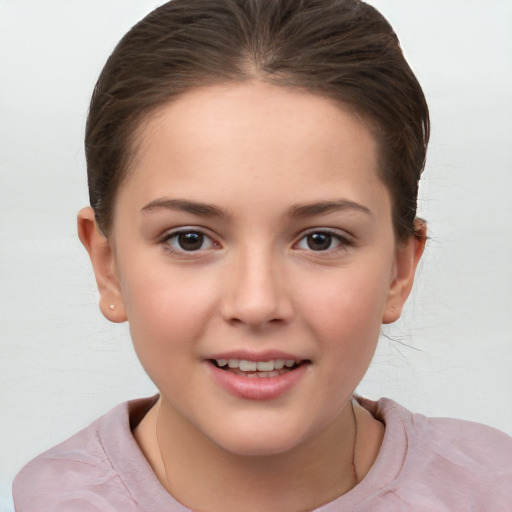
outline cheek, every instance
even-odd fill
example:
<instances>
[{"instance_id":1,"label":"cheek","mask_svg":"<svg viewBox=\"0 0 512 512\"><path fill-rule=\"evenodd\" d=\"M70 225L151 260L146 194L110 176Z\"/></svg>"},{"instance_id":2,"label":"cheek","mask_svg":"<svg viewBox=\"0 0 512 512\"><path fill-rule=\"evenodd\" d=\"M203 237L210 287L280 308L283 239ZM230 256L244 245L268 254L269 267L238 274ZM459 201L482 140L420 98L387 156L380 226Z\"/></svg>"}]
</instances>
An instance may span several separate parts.
<instances>
[{"instance_id":1,"label":"cheek","mask_svg":"<svg viewBox=\"0 0 512 512\"><path fill-rule=\"evenodd\" d=\"M308 288L310 292L303 295L304 307L303 314L311 329L315 331L315 337L326 345L324 353L330 355L336 354L341 361L367 360L372 356L379 336L391 275L389 271L366 265L360 265L340 269L334 274L327 275Z\"/></svg>"},{"instance_id":2,"label":"cheek","mask_svg":"<svg viewBox=\"0 0 512 512\"><path fill-rule=\"evenodd\" d=\"M179 362L194 356L194 350L196 343L201 337L208 320L215 308L215 298L212 292L215 288L185 272L171 272L170 268L155 268L142 275L130 274L131 278L123 283L122 291L128 318L133 344L141 363L150 376L158 379L158 372L166 373L170 366L175 374L179 374L182 367L185 372L185 365Z\"/></svg>"},{"instance_id":3,"label":"cheek","mask_svg":"<svg viewBox=\"0 0 512 512\"><path fill-rule=\"evenodd\" d=\"M322 276L316 275L306 290L310 309L313 314L325 317L324 321L328 323L332 322L336 323L342 319L350 324L356 324L360 327L364 327L364 320L380 323L391 281L391 272L367 265L361 264L338 269L331 273L326 273ZM302 293L305 300L306 294Z\"/></svg>"}]
</instances>

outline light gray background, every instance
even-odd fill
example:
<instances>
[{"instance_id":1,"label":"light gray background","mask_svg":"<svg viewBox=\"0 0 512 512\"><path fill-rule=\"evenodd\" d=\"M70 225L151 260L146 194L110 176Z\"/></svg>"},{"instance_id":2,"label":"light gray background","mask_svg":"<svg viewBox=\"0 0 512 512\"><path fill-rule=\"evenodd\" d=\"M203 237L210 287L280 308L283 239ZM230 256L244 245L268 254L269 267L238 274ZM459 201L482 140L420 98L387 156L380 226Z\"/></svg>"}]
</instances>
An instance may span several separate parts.
<instances>
[{"instance_id":1,"label":"light gray background","mask_svg":"<svg viewBox=\"0 0 512 512\"><path fill-rule=\"evenodd\" d=\"M0 510L11 510L9 484L24 462L82 427L120 401L154 393L154 388L140 368L129 341L126 326L110 325L98 312L95 286L89 262L75 235L75 214L87 201L82 139L88 100L101 66L119 38L135 22L159 3L154 0L0 0L0 465ZM406 53L426 92L432 115L432 142L420 202L420 214L428 220L431 237L404 320L387 332L406 345L384 339L360 391L369 397L390 396L413 410L430 415L446 415L484 422L512 434L512 302L512 1L506 0L373 0L396 28Z\"/></svg>"}]
</instances>

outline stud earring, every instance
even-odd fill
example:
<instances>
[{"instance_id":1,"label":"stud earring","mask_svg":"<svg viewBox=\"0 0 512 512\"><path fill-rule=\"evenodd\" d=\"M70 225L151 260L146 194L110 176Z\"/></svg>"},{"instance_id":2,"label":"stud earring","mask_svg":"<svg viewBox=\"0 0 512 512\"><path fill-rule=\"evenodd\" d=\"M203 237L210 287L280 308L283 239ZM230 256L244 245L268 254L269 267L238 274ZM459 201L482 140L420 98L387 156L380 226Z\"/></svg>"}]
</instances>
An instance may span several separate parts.
<instances>
[{"instance_id":1,"label":"stud earring","mask_svg":"<svg viewBox=\"0 0 512 512\"><path fill-rule=\"evenodd\" d=\"M114 304L110 304L109 307L110 310L114 310L115 309L115 305Z\"/></svg>"}]
</instances>

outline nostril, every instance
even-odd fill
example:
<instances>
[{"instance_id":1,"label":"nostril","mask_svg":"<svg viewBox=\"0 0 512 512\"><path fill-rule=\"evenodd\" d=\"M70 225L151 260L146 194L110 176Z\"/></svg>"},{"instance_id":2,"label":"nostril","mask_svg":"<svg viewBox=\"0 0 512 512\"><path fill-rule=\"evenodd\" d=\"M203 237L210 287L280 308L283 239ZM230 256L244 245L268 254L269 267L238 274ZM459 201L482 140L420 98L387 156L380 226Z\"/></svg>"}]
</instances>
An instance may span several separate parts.
<instances>
[{"instance_id":1,"label":"nostril","mask_svg":"<svg viewBox=\"0 0 512 512\"><path fill-rule=\"evenodd\" d=\"M281 284L274 268L272 272L261 268L261 265L256 264L252 266L243 264L244 272L240 271L240 275L231 275L226 281L226 293L223 294L221 310L224 319L233 325L242 324L250 326L275 325L282 325L293 316L293 309L290 299L285 289Z\"/></svg>"}]
</instances>

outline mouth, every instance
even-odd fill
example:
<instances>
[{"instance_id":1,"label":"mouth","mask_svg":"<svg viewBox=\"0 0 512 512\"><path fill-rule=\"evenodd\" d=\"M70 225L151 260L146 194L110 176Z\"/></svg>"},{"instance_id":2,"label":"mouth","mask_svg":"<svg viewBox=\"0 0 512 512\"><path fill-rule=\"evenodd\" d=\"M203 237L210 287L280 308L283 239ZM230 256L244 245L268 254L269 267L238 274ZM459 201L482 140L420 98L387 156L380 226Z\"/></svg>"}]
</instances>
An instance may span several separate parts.
<instances>
[{"instance_id":1,"label":"mouth","mask_svg":"<svg viewBox=\"0 0 512 512\"><path fill-rule=\"evenodd\" d=\"M310 360L280 359L272 359L264 361L251 361L243 359L210 359L209 362L217 368L234 375L249 378L275 378L286 374L292 372L302 366L310 363Z\"/></svg>"},{"instance_id":2,"label":"mouth","mask_svg":"<svg viewBox=\"0 0 512 512\"><path fill-rule=\"evenodd\" d=\"M231 395L239 398L260 401L277 399L286 395L296 389L308 374L308 366L312 364L312 360L297 358L292 355L276 351L258 354L241 351L237 353L229 353L213 355L204 360L210 370L210 374L214 382Z\"/></svg>"}]
</instances>

